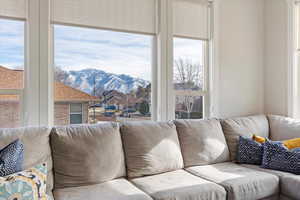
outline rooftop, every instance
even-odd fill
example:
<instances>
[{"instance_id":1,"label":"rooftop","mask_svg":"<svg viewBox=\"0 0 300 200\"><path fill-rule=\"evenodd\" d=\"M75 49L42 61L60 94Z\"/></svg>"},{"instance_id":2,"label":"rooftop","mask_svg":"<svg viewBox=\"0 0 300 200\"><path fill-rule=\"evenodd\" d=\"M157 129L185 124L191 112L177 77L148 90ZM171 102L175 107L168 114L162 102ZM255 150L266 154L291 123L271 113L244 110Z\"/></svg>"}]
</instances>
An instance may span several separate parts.
<instances>
[{"instance_id":1,"label":"rooftop","mask_svg":"<svg viewBox=\"0 0 300 200\"><path fill-rule=\"evenodd\" d=\"M71 87L59 82L55 82L54 95L55 102L85 102L94 101L98 100L98 98L94 96L88 94L77 89ZM24 70L14 70L1 66L0 67L0 88L3 89L22 89L24 84L23 78L24 74ZM2 95L1 94L0 99L5 100L17 100L17 96L15 95Z\"/></svg>"}]
</instances>

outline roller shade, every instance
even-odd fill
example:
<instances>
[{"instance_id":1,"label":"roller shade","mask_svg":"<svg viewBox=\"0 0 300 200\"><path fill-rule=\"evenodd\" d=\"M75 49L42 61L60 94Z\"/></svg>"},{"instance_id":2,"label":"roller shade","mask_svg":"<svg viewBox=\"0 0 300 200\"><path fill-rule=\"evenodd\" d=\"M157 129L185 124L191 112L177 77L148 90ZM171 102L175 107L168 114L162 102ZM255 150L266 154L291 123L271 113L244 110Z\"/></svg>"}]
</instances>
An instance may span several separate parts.
<instances>
[{"instance_id":1,"label":"roller shade","mask_svg":"<svg viewBox=\"0 0 300 200\"><path fill-rule=\"evenodd\" d=\"M201 39L209 39L209 9L208 2L203 0L173 0L173 31L175 36L186 37L196 38Z\"/></svg>"},{"instance_id":2,"label":"roller shade","mask_svg":"<svg viewBox=\"0 0 300 200\"><path fill-rule=\"evenodd\" d=\"M5 17L11 17L15 18L26 19L26 8L27 0L0 0L0 16Z\"/></svg>"},{"instance_id":3,"label":"roller shade","mask_svg":"<svg viewBox=\"0 0 300 200\"><path fill-rule=\"evenodd\" d=\"M52 19L54 23L63 23L77 25L94 27L99 28L103 28L115 30L146 33L155 34L156 12L156 0L52 0Z\"/></svg>"}]
</instances>

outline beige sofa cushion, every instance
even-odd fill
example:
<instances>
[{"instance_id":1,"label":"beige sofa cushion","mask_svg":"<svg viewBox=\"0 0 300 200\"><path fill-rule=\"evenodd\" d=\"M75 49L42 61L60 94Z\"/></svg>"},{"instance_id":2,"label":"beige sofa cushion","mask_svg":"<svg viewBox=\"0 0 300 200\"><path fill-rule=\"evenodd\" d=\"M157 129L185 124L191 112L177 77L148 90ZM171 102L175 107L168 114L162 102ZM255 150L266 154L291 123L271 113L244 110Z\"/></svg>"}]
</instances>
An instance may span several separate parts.
<instances>
[{"instance_id":1,"label":"beige sofa cushion","mask_svg":"<svg viewBox=\"0 0 300 200\"><path fill-rule=\"evenodd\" d=\"M282 194L286 196L291 198L292 199L300 199L300 176L298 175L294 175L290 174L292 175L286 176L281 177L281 190Z\"/></svg>"},{"instance_id":2,"label":"beige sofa cushion","mask_svg":"<svg viewBox=\"0 0 300 200\"><path fill-rule=\"evenodd\" d=\"M174 171L165 173L151 176L136 178L131 180L137 187L141 189L147 193L155 200L217 200L226 200L226 192L223 187L216 184L195 176L183 170Z\"/></svg>"},{"instance_id":3,"label":"beige sofa cushion","mask_svg":"<svg viewBox=\"0 0 300 200\"><path fill-rule=\"evenodd\" d=\"M132 184L128 181L124 179L114 179L116 180L109 181L104 183L86 186L76 187L72 188L56 189L54 191L55 200L152 200L151 197L146 194L137 188Z\"/></svg>"},{"instance_id":4,"label":"beige sofa cushion","mask_svg":"<svg viewBox=\"0 0 300 200\"><path fill-rule=\"evenodd\" d=\"M286 197L289 197L295 199L300 199L300 190L299 192L300 184L300 176L298 175L291 174L291 173L274 170L269 169L265 169L255 165L242 165L245 167L268 173L273 174L279 177L280 178L280 182L281 194ZM279 199L283 199L283 197Z\"/></svg>"},{"instance_id":5,"label":"beige sofa cushion","mask_svg":"<svg viewBox=\"0 0 300 200\"><path fill-rule=\"evenodd\" d=\"M211 119L209 120L177 120L173 123L175 123L178 134L183 156L185 167L188 167L198 165L204 165L217 163L221 162L225 162L230 160L228 147L223 133L221 125L219 121L215 119Z\"/></svg>"},{"instance_id":6,"label":"beige sofa cushion","mask_svg":"<svg viewBox=\"0 0 300 200\"><path fill-rule=\"evenodd\" d=\"M264 137L269 137L269 125L266 116L262 115L256 115L258 116L253 116L237 118L233 118L221 120L221 123L229 149L230 153L231 160L234 161L236 160L237 144L238 144L239 136L252 137L253 134Z\"/></svg>"},{"instance_id":7,"label":"beige sofa cushion","mask_svg":"<svg viewBox=\"0 0 300 200\"><path fill-rule=\"evenodd\" d=\"M51 143L53 155L55 178L55 188L74 187L100 183L124 176L125 176L125 166L124 157L120 133L118 124L114 123L103 123L98 125L80 125L54 128L51 137Z\"/></svg>"},{"instance_id":8,"label":"beige sofa cushion","mask_svg":"<svg viewBox=\"0 0 300 200\"><path fill-rule=\"evenodd\" d=\"M123 141L126 159L127 169L127 173L129 177L138 177L146 175L151 175L165 172L179 169L183 167L183 161L182 156L175 125L171 122L151 122L146 121L142 122L127 122L121 126L121 133Z\"/></svg>"},{"instance_id":9,"label":"beige sofa cushion","mask_svg":"<svg viewBox=\"0 0 300 200\"><path fill-rule=\"evenodd\" d=\"M28 128L6 129L0 129L0 149L6 146L15 140L19 138L22 142L24 146L24 156L23 169L27 169L35 166L44 162L47 162L48 173L47 180L47 192L49 196L52 196L53 182L52 162L50 145L49 142L49 135L52 129L45 127L26 127Z\"/></svg>"},{"instance_id":10,"label":"beige sofa cushion","mask_svg":"<svg viewBox=\"0 0 300 200\"><path fill-rule=\"evenodd\" d=\"M275 196L279 193L279 179L277 176L267 173L247 168L231 162L221 163L211 165L203 166L199 166L187 168L186 170L193 174L221 185L226 189L227 193L228 199L233 200L246 200L263 199L268 197Z\"/></svg>"},{"instance_id":11,"label":"beige sofa cushion","mask_svg":"<svg viewBox=\"0 0 300 200\"><path fill-rule=\"evenodd\" d=\"M270 126L270 138L273 140L279 141L291 139L300 137L300 120L298 120L281 116L269 115L268 118Z\"/></svg>"}]
</instances>

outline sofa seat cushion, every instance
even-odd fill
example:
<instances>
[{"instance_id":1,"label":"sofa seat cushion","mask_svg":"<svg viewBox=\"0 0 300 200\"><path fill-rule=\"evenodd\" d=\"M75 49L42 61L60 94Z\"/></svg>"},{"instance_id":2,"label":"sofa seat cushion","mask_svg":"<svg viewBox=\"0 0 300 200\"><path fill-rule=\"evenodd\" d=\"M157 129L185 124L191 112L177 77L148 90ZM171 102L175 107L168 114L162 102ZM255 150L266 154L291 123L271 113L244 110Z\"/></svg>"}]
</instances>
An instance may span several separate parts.
<instances>
[{"instance_id":1,"label":"sofa seat cushion","mask_svg":"<svg viewBox=\"0 0 300 200\"><path fill-rule=\"evenodd\" d=\"M55 189L54 194L55 200L152 200L151 197L146 194L134 186L133 184L126 180L121 178L122 179L117 179L110 181L104 183L86 186L66 188L62 189Z\"/></svg>"},{"instance_id":2,"label":"sofa seat cushion","mask_svg":"<svg viewBox=\"0 0 300 200\"><path fill-rule=\"evenodd\" d=\"M277 176L267 173L247 168L231 162L221 163L212 165L191 167L186 169L188 171L193 174L206 179L212 181L221 185L226 189L229 200L254 200L266 198L278 194L279 190L279 179Z\"/></svg>"},{"instance_id":3,"label":"sofa seat cushion","mask_svg":"<svg viewBox=\"0 0 300 200\"><path fill-rule=\"evenodd\" d=\"M296 199L300 199L300 190L299 192L300 184L300 176L298 175L291 174L291 173L274 170L262 168L258 167L260 166L252 165L243 165L243 166L248 168L257 170L272 174L273 174L279 177L280 179L280 186L282 195L284 195L284 196Z\"/></svg>"},{"instance_id":4,"label":"sofa seat cushion","mask_svg":"<svg viewBox=\"0 0 300 200\"><path fill-rule=\"evenodd\" d=\"M294 175L290 174L292 175L282 176L281 179L281 193L286 196L296 200L296 199L300 199L300 176L298 175Z\"/></svg>"},{"instance_id":5,"label":"sofa seat cushion","mask_svg":"<svg viewBox=\"0 0 300 200\"><path fill-rule=\"evenodd\" d=\"M210 119L208 120L177 120L173 123L175 123L178 134L183 156L185 167L200 165L214 164L216 163L229 161L230 160L228 147L223 133L221 125L219 121L215 119Z\"/></svg>"},{"instance_id":6,"label":"sofa seat cushion","mask_svg":"<svg viewBox=\"0 0 300 200\"><path fill-rule=\"evenodd\" d=\"M216 184L195 176L189 173L184 170L177 170L170 172L151 176L136 178L131 180L137 187L144 191L148 194L155 200L216 200L226 200L226 191L220 186Z\"/></svg>"},{"instance_id":7,"label":"sofa seat cushion","mask_svg":"<svg viewBox=\"0 0 300 200\"><path fill-rule=\"evenodd\" d=\"M158 122L144 121L142 122L128 122L124 123L121 127L121 133L123 141L125 153L126 158L125 158L127 166L128 177L132 178L141 176L152 175L175 170L183 168L183 160L177 133L175 125L173 122Z\"/></svg>"},{"instance_id":8,"label":"sofa seat cushion","mask_svg":"<svg viewBox=\"0 0 300 200\"><path fill-rule=\"evenodd\" d=\"M51 136L51 144L52 148L55 177L55 188L75 187L102 183L108 181L125 176L126 175L124 155L119 127L118 123L101 123L103 124L91 125L76 125L64 127L57 127L53 129Z\"/></svg>"},{"instance_id":9,"label":"sofa seat cushion","mask_svg":"<svg viewBox=\"0 0 300 200\"><path fill-rule=\"evenodd\" d=\"M253 116L236 118L232 118L221 120L221 123L226 140L229 148L231 160L234 161L236 160L237 147L239 139L239 136L242 136L250 138L255 134L255 135L267 138L269 137L269 124L266 116L262 115L256 115L258 116Z\"/></svg>"}]
</instances>

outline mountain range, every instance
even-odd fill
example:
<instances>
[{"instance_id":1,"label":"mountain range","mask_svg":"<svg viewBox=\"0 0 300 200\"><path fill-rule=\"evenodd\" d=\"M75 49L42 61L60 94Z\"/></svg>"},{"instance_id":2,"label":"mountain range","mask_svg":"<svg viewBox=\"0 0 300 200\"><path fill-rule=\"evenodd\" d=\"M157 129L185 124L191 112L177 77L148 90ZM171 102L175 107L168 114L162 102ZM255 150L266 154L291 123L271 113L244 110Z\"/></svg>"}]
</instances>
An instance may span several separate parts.
<instances>
[{"instance_id":1,"label":"mountain range","mask_svg":"<svg viewBox=\"0 0 300 200\"><path fill-rule=\"evenodd\" d=\"M114 90L126 94L132 91L136 91L139 87L146 88L150 83L149 81L142 79L133 77L128 75L120 74L115 74L107 72L97 69L87 69L75 71L64 71L58 68L57 67L56 74L56 79L61 82L72 87L93 95L94 93L94 87L97 94L98 94L104 91Z\"/></svg>"}]
</instances>

